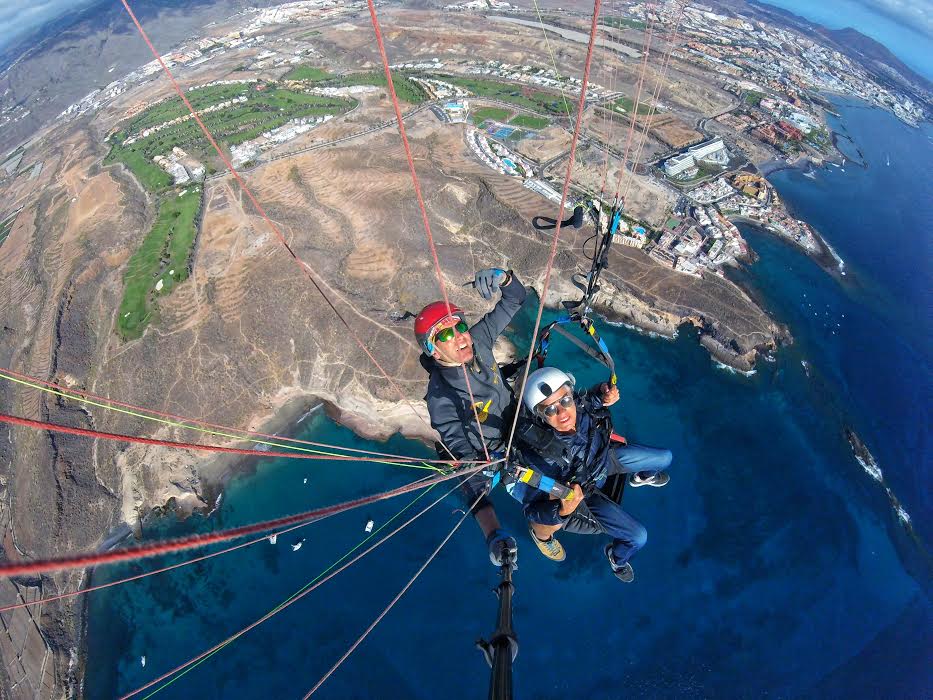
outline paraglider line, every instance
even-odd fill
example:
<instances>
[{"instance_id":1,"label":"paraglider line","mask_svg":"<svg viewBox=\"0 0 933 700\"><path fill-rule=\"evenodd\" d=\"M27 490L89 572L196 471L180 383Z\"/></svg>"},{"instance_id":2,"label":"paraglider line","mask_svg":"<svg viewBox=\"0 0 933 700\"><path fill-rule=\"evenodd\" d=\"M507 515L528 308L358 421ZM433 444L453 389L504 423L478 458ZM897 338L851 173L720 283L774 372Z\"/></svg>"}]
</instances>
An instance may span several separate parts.
<instances>
[{"instance_id":1,"label":"paraglider line","mask_svg":"<svg viewBox=\"0 0 933 700\"><path fill-rule=\"evenodd\" d=\"M249 199L294 261L303 269L312 284L361 349L369 358L397 393L402 401L408 405L422 423L430 428L422 416L358 336L315 278L311 266L296 255L281 232L265 211L236 169L233 166L190 103L174 76L153 44L126 0L120 0L144 41L169 79L173 87L208 140ZM351 309L365 318L370 320L348 303ZM454 454L444 445L445 449L453 460Z\"/></svg>"},{"instance_id":2,"label":"paraglider line","mask_svg":"<svg viewBox=\"0 0 933 700\"><path fill-rule=\"evenodd\" d=\"M601 0L595 0L590 34L582 81L578 108L561 198L556 218L557 224L553 238L546 268L537 316L531 337L537 338L541 323L545 302L558 247L563 214L569 190L586 98L586 94L594 48ZM515 410L505 455L510 454L519 412ZM533 354L529 351L521 383L516 383L516 386L523 386L527 380L530 370Z\"/></svg>"},{"instance_id":3,"label":"paraglider line","mask_svg":"<svg viewBox=\"0 0 933 700\"><path fill-rule=\"evenodd\" d=\"M173 441L113 433L89 429L72 427L44 421L39 421L0 413L0 422L49 431L107 440L191 450L244 455L254 457L333 461L370 462L439 471L436 467L409 463L407 458L382 458L348 455L312 454L238 448Z\"/></svg>"},{"instance_id":4,"label":"paraglider line","mask_svg":"<svg viewBox=\"0 0 933 700\"><path fill-rule=\"evenodd\" d=\"M157 678L120 697L119 700L126 700L179 672L196 665L291 605L348 568L391 538L426 513L461 486L461 481L393 531L321 579L325 571L283 602L255 621L216 645ZM151 697L185 674L180 674L142 699L146 700ZM406 508L399 512L395 518L415 503L414 499ZM334 564L336 564L350 554L352 550ZM362 545L366 539L354 549Z\"/></svg>"},{"instance_id":5,"label":"paraglider line","mask_svg":"<svg viewBox=\"0 0 933 700\"><path fill-rule=\"evenodd\" d=\"M0 378L35 389L94 406L175 427L193 430L207 434L241 440L245 440L259 444L313 453L324 454L304 448L282 443L289 442L382 457L404 458L413 462L434 463L450 463L451 460L425 459L359 449L229 427L141 407L73 389L0 367ZM266 441L245 437L249 435L274 439L278 442ZM232 431L244 434L239 435L222 431ZM204 426L219 430L209 430L198 426Z\"/></svg>"},{"instance_id":6,"label":"paraglider line","mask_svg":"<svg viewBox=\"0 0 933 700\"><path fill-rule=\"evenodd\" d=\"M352 653L404 595L452 537L472 511L472 508L480 501L481 495L474 502L430 555L422 565L384 609L341 657L318 681L301 700L308 700Z\"/></svg>"},{"instance_id":7,"label":"paraglider line","mask_svg":"<svg viewBox=\"0 0 933 700\"><path fill-rule=\"evenodd\" d=\"M33 560L26 562L0 562L0 576L35 576L42 573L129 561L201 547L285 527L302 522L322 520L328 517L423 488L427 486L475 473L502 460L485 463L458 470L449 474L437 475L375 494L291 515L215 532L143 544L122 549Z\"/></svg>"},{"instance_id":8,"label":"paraglider line","mask_svg":"<svg viewBox=\"0 0 933 700\"><path fill-rule=\"evenodd\" d=\"M625 170L625 164L629 155L635 128L636 118L640 103L641 93L643 88L651 45L654 34L654 16L647 17L648 12L651 7L649 3L646 7L646 16L647 22L645 33L645 47L641 70L636 90L636 95L632 111L626 143L616 183L614 200L618 202L622 176Z\"/></svg>"},{"instance_id":9,"label":"paraglider line","mask_svg":"<svg viewBox=\"0 0 933 700\"><path fill-rule=\"evenodd\" d=\"M672 55L677 39L677 34L680 28L685 12L686 2L680 5L680 12L677 23L669 40L669 48L663 62L662 69L658 76L653 95L652 103L647 114L641 136L640 142L631 163L631 171L621 200L625 201L634 181L635 169L647 140L647 136L651 121L656 111L661 89L666 76Z\"/></svg>"},{"instance_id":10,"label":"paraglider line","mask_svg":"<svg viewBox=\"0 0 933 700\"><path fill-rule=\"evenodd\" d=\"M383 66L387 81L387 85L394 107L401 139L405 152L414 190L421 213L427 239L432 256L439 287L449 315L453 315L446 286L440 264L419 180L415 169L413 156L405 128L398 98L396 93L382 34L376 12L374 0L367 0L372 23ZM470 379L466 364L460 364L463 374L484 454L487 461L491 458L484 438L476 400L473 393ZM455 336L459 333L455 330Z\"/></svg>"}]
</instances>

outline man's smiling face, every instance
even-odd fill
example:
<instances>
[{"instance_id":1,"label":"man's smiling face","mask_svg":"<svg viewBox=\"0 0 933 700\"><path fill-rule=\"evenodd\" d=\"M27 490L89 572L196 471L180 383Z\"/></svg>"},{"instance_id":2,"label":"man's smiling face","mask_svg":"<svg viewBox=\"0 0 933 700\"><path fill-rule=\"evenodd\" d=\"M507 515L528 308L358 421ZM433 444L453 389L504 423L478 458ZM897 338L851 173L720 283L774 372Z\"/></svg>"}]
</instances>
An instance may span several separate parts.
<instances>
[{"instance_id":1,"label":"man's smiling face","mask_svg":"<svg viewBox=\"0 0 933 700\"><path fill-rule=\"evenodd\" d=\"M440 322L434 329L432 341L434 347L433 358L449 364L463 364L472 361L474 355L472 338L468 329L461 331L455 327L459 324L465 325L461 320L455 317L451 317Z\"/></svg>"}]
</instances>

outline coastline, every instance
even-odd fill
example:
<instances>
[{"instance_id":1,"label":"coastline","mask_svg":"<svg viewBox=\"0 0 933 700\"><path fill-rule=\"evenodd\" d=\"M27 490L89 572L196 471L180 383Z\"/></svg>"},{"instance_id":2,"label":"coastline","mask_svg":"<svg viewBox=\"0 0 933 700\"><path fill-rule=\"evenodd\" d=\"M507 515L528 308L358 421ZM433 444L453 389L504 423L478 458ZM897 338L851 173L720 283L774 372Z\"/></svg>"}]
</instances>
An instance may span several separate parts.
<instances>
[{"instance_id":1,"label":"coastline","mask_svg":"<svg viewBox=\"0 0 933 700\"><path fill-rule=\"evenodd\" d=\"M369 396L369 405L375 407L366 412L367 397L355 397L355 404L341 406L332 400L292 387L284 399L267 413L250 421L251 429L292 439L300 431L304 418L312 411L323 410L329 419L349 429L362 439L383 442L397 433L407 438L421 441L427 446L433 445L434 437L405 403L395 403L387 410L378 408L379 400ZM257 456L227 455L208 460L196 468L204 501L213 508L231 479L254 473L264 450L256 449ZM427 418L426 408L423 417Z\"/></svg>"},{"instance_id":2,"label":"coastline","mask_svg":"<svg viewBox=\"0 0 933 700\"><path fill-rule=\"evenodd\" d=\"M278 397L259 414L250 416L245 423L250 429L286 436L295 435L308 411L324 410L330 419L366 439L385 440L396 432L431 444L430 434L405 404L389 404L359 389L338 403L336 397L323 397L315 394L312 387L282 387ZM623 325L641 333L673 339L685 322L697 328L697 341L709 354L714 363L747 377L754 373L758 354L792 341L789 334L776 336L774 344L757 346L743 353L737 352L715 336L709 323L704 318L684 317L651 309L651 316L661 315L666 323L656 323L648 318L648 310L632 304L624 311L610 305L600 305L600 311L608 323ZM191 460L191 473L198 481L197 493L200 501L171 499L152 508L139 520L171 513L183 519L195 511L210 514L216 507L231 479L255 472L260 456L226 456L204 460ZM830 274L845 274L835 263L844 264L822 236L814 230L814 234L821 247L820 254L805 252L812 257ZM773 168L764 172L769 165L765 162L761 167L765 175L787 169L808 170L813 164L805 156L791 164L775 162ZM781 239L786 238L754 220L730 216L733 221L746 224ZM744 285L736 283L742 291L755 298ZM81 657L86 661L86 647L82 644ZM416 406L422 403L420 398L411 400ZM767 308L756 300L756 304L766 312ZM556 311L560 308L549 304L549 310ZM783 241L799 249L790 239ZM618 296L629 296L622 289ZM645 305L644 300L638 299L638 305Z\"/></svg>"},{"instance_id":3,"label":"coastline","mask_svg":"<svg viewBox=\"0 0 933 700\"><path fill-rule=\"evenodd\" d=\"M730 222L749 226L754 228L774 237L811 258L825 271L832 276L839 278L846 275L845 262L818 231L811 226L813 234L820 246L820 252L815 254L801 247L780 234L773 231L759 221L739 215L731 215L727 217Z\"/></svg>"},{"instance_id":4,"label":"coastline","mask_svg":"<svg viewBox=\"0 0 933 700\"><path fill-rule=\"evenodd\" d=\"M362 439L382 442L396 434L419 441L432 448L435 438L427 424L428 418L426 408L420 398L412 399L411 404L424 410L418 413L425 423L415 416L407 404L399 402L385 402L362 390L344 396L340 403L335 397L316 394L311 387L283 387L278 398L264 412L251 415L246 423L250 430L290 438L299 433L301 424L310 412L323 410L330 420L350 430ZM174 490L156 489L142 497L144 508L124 509L124 520L116 524L107 537L109 546L114 547L140 531L148 518L170 515L183 520L195 513L207 516L216 509L230 480L254 473L267 446L241 441L227 441L227 445L254 446L257 456L223 455L203 459L191 458L181 467L190 490L178 490L179 479L173 479ZM652 315L667 323L652 321L632 303L624 311L612 302L629 295L620 291L610 296L610 302L598 304L597 311L608 324L625 327L651 337L676 338L684 325L697 329L697 341L709 354L711 360L746 376L753 372L759 354L772 351L791 339L783 327L773 341L739 352L717 337L712 323L701 317L684 317L652 311ZM511 360L514 350L509 343L496 348L501 361ZM547 304L548 311L560 311L559 307ZM745 294L749 291L738 285Z\"/></svg>"}]
</instances>

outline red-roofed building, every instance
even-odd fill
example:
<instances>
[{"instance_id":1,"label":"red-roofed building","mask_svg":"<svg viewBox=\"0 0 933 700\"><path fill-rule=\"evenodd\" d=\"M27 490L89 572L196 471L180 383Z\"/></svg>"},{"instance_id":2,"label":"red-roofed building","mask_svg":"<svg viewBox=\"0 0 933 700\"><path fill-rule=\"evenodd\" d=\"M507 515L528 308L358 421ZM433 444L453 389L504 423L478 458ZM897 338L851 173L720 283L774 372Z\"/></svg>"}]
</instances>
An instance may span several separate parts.
<instances>
[{"instance_id":1,"label":"red-roofed building","mask_svg":"<svg viewBox=\"0 0 933 700\"><path fill-rule=\"evenodd\" d=\"M788 122L781 120L775 124L775 130L782 135L789 139L800 141L804 136L802 131Z\"/></svg>"}]
</instances>

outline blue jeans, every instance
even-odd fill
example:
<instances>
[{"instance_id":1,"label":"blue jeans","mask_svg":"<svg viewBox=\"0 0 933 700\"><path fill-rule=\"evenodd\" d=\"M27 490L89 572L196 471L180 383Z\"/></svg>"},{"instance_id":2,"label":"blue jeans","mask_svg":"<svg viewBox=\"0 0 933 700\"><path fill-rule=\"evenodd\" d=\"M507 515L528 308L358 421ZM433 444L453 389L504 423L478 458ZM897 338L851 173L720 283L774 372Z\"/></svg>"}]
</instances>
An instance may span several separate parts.
<instances>
[{"instance_id":1,"label":"blue jeans","mask_svg":"<svg viewBox=\"0 0 933 700\"><path fill-rule=\"evenodd\" d=\"M604 533L612 537L612 556L618 564L625 563L647 543L647 529L622 508L597 489L584 498L585 508L579 507L563 527L564 531L585 534ZM617 447L609 464L609 475L643 472L654 473L666 470L670 465L673 455L669 450L649 447L633 444Z\"/></svg>"},{"instance_id":2,"label":"blue jeans","mask_svg":"<svg viewBox=\"0 0 933 700\"><path fill-rule=\"evenodd\" d=\"M589 513L599 524L602 531L612 537L612 553L616 563L621 564L625 563L639 550L647 543L647 531L645 527L630 515L618 504L607 497L602 491L596 490L585 498L584 502Z\"/></svg>"},{"instance_id":3,"label":"blue jeans","mask_svg":"<svg viewBox=\"0 0 933 700\"><path fill-rule=\"evenodd\" d=\"M620 473L632 474L642 472L655 473L667 470L672 460L672 454L670 450L650 447L630 443L616 448L610 458L609 475Z\"/></svg>"}]
</instances>

